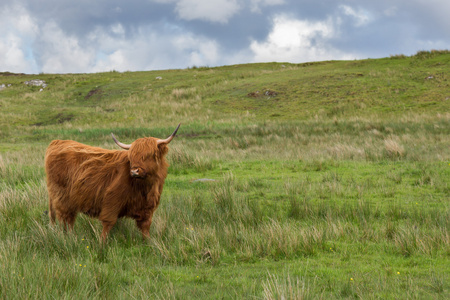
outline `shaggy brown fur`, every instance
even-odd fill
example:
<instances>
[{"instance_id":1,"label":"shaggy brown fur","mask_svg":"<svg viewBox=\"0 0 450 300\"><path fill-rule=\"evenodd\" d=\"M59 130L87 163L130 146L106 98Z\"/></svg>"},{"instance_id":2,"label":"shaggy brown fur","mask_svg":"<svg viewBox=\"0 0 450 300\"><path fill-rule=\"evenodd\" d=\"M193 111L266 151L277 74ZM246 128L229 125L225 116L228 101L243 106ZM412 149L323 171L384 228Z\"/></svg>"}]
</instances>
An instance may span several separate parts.
<instances>
[{"instance_id":1,"label":"shaggy brown fur","mask_svg":"<svg viewBox=\"0 0 450 300\"><path fill-rule=\"evenodd\" d=\"M168 164L165 159L168 149L165 143L157 145L157 139L151 137L139 139L132 143L129 151L109 150L90 146L68 140L55 140L50 143L45 156L45 167L47 175L47 184L49 196L49 213L52 224L57 219L65 228L72 229L78 212L82 212L101 221L103 226L102 237L104 241L109 231L120 217L129 217L134 219L144 238L149 237L149 230L152 220L152 216L159 204L164 182L167 175Z\"/></svg>"}]
</instances>

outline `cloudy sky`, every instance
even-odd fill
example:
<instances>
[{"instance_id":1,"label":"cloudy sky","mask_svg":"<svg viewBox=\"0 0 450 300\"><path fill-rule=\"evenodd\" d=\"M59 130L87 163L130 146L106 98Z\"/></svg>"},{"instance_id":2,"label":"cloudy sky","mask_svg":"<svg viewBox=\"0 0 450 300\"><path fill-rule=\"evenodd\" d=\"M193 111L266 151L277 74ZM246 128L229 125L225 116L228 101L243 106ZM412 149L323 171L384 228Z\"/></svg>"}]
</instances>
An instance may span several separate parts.
<instances>
[{"instance_id":1,"label":"cloudy sky","mask_svg":"<svg viewBox=\"0 0 450 300\"><path fill-rule=\"evenodd\" d=\"M86 73L106 71L131 71L182 68L197 66L215 66L244 63L277 61L294 63L327 60L377 58L397 54L411 55L420 50L450 49L450 0L224 0L0 0L0 72L4 71L28 73Z\"/></svg>"}]
</instances>

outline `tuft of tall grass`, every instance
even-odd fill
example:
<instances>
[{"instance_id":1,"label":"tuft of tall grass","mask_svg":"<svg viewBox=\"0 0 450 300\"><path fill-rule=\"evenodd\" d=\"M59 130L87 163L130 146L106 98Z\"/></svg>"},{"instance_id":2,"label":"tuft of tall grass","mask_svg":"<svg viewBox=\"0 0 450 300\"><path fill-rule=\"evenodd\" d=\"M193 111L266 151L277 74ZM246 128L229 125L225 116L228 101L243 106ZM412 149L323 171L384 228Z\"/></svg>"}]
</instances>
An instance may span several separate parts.
<instances>
[{"instance_id":1,"label":"tuft of tall grass","mask_svg":"<svg viewBox=\"0 0 450 300\"><path fill-rule=\"evenodd\" d=\"M450 52L450 50L436 50L434 49L429 51L423 50L419 51L412 57L419 59L428 59L436 57L442 55L449 54Z\"/></svg>"},{"instance_id":2,"label":"tuft of tall grass","mask_svg":"<svg viewBox=\"0 0 450 300\"><path fill-rule=\"evenodd\" d=\"M384 140L385 149L387 157L393 159L401 158L405 156L405 150L403 146L397 141L391 138L389 138Z\"/></svg>"},{"instance_id":3,"label":"tuft of tall grass","mask_svg":"<svg viewBox=\"0 0 450 300\"><path fill-rule=\"evenodd\" d=\"M167 158L170 164L170 172L175 174L186 173L190 168L196 172L204 172L212 169L217 165L212 159L208 159L193 151L188 149L184 146L179 147L175 146L170 150Z\"/></svg>"},{"instance_id":4,"label":"tuft of tall grass","mask_svg":"<svg viewBox=\"0 0 450 300\"><path fill-rule=\"evenodd\" d=\"M197 88L195 87L191 87L193 88L177 88L173 89L171 94L177 99L191 97L196 94Z\"/></svg>"},{"instance_id":5,"label":"tuft of tall grass","mask_svg":"<svg viewBox=\"0 0 450 300\"><path fill-rule=\"evenodd\" d=\"M303 277L294 277L288 274L282 278L269 272L266 280L263 284L263 299L269 300L282 299L291 300L295 300L308 299L314 297L315 293L315 289L316 285L314 281L312 283L307 279Z\"/></svg>"},{"instance_id":6,"label":"tuft of tall grass","mask_svg":"<svg viewBox=\"0 0 450 300\"><path fill-rule=\"evenodd\" d=\"M254 226L262 221L262 212L259 204L246 198L246 197L238 192L239 187L243 183L239 183L232 173L230 172L223 177L223 182L212 186L211 193L214 205L214 210L212 210L211 218L223 223L236 222L245 226Z\"/></svg>"}]
</instances>

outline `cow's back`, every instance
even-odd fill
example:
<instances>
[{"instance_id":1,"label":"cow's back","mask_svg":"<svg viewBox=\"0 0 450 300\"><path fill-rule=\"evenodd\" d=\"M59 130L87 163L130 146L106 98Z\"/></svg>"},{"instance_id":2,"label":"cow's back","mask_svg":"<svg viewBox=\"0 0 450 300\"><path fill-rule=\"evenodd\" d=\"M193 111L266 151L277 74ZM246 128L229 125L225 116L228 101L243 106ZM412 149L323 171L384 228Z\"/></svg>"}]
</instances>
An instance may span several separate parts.
<instances>
[{"instance_id":1,"label":"cow's back","mask_svg":"<svg viewBox=\"0 0 450 300\"><path fill-rule=\"evenodd\" d=\"M104 155L105 153L113 151L86 145L70 140L53 140L47 149L45 157L45 167L47 175L47 180L48 184L54 184L61 188L65 188L69 187L74 175L78 173L80 166L87 160Z\"/></svg>"}]
</instances>

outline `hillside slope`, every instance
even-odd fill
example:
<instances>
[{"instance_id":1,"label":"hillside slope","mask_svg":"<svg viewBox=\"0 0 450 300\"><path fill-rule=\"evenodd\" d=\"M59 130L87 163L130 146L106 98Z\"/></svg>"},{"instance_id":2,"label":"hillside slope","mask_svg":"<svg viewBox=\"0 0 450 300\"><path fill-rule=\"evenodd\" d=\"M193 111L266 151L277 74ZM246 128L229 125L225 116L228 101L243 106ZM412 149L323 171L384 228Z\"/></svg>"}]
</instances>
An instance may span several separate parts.
<instances>
[{"instance_id":1,"label":"hillside slope","mask_svg":"<svg viewBox=\"0 0 450 300\"><path fill-rule=\"evenodd\" d=\"M254 122L272 120L291 120L375 118L400 118L407 114L445 115L450 112L450 53L446 51L420 52L412 57L397 56L391 58L354 61L336 61L300 64L287 64L271 63L228 66L224 67L125 73L114 72L93 74L64 74L17 75L6 73L0 74L0 84L11 85L0 91L0 116L1 138L30 136L34 132L52 128L106 128L161 127L172 126L180 121L186 124L212 122L219 123ZM39 78L49 85L40 92L41 87L24 85L25 81Z\"/></svg>"},{"instance_id":2,"label":"hillside slope","mask_svg":"<svg viewBox=\"0 0 450 300\"><path fill-rule=\"evenodd\" d=\"M247 299L403 299L450 299L450 184L450 92L449 87L450 55L448 51L420 52L412 57L399 56L375 60L319 62L299 65L274 63L145 72L84 74L42 74L36 75L0 74L0 121L0 298L25 299L45 298L60 299ZM70 233L49 225L44 152L52 139L71 139L99 147L117 149L110 132L126 143L145 136L167 137L180 121L181 127L167 155L170 166L160 204L154 216L149 240L144 242L134 222L125 218L116 223L106 244L99 242L102 226L98 221L80 213ZM23 84L32 79L46 80L46 87Z\"/></svg>"}]
</instances>

